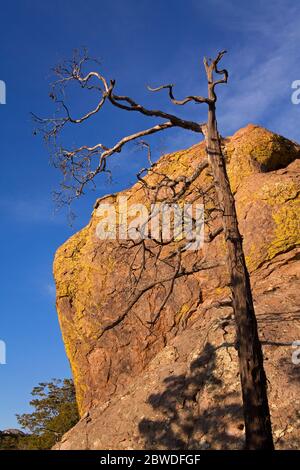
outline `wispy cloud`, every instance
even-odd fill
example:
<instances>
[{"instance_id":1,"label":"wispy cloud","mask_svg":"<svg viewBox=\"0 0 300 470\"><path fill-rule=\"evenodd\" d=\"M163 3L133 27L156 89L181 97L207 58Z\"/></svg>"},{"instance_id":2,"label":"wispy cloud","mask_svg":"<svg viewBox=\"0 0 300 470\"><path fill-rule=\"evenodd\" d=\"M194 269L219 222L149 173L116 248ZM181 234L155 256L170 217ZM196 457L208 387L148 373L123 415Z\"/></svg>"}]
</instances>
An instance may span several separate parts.
<instances>
[{"instance_id":1,"label":"wispy cloud","mask_svg":"<svg viewBox=\"0 0 300 470\"><path fill-rule=\"evenodd\" d=\"M222 14L224 29L235 32L240 33L241 43L235 47L226 60L229 64L230 78L227 89L220 91L219 118L221 126L227 134L250 122L256 122L265 125L278 132L284 133L293 138L300 139L300 133L296 125L299 120L300 107L291 104L291 82L300 77L299 65L300 59L300 48L299 5L292 1L275 1L270 4L255 1L247 6L236 1L222 2L214 0L214 4L219 4Z\"/></svg>"},{"instance_id":2,"label":"wispy cloud","mask_svg":"<svg viewBox=\"0 0 300 470\"><path fill-rule=\"evenodd\" d=\"M291 82L297 78L297 65L300 59L300 52L298 48L300 36L299 20L291 15L286 23L278 26L278 10L274 19L270 18L266 29L273 32L269 37L265 47L259 47L262 43L262 38L255 43L245 45L240 51L236 52L231 63L231 77L228 89L222 101L220 119L224 124L225 129L231 132L250 121L257 122L267 125L277 132L288 133L295 138L300 137L296 124L299 119L300 109L291 103ZM256 23L250 21L250 25L256 33L266 37L266 32L260 20ZM249 69L248 63L252 64Z\"/></svg>"},{"instance_id":3,"label":"wispy cloud","mask_svg":"<svg viewBox=\"0 0 300 470\"><path fill-rule=\"evenodd\" d=\"M274 131L300 141L300 131L298 125L300 114L300 105L293 105L291 101L291 85L293 81L300 78L300 20L300 4L292 0L267 2L255 0L248 4L235 0L212 0L199 2L195 0L194 7L202 21L206 14L211 18L211 34L218 38L217 43L227 47L229 41L228 55L224 57L222 64L229 69L229 85L218 87L218 115L219 127L222 134L229 135L250 122L264 125ZM205 82L199 76L205 77L199 60L199 69L196 73L177 63L169 64L169 72L165 70L164 75L174 76L174 71L177 70L178 88L179 95L201 89L205 92ZM188 111L176 108L177 112L198 121L206 114L205 107L189 106ZM189 146L193 140L188 133L178 136L179 146ZM199 50L187 50L187 64L192 54L199 58ZM165 140L171 143L173 135ZM213 42L209 36L209 46Z\"/></svg>"},{"instance_id":4,"label":"wispy cloud","mask_svg":"<svg viewBox=\"0 0 300 470\"><path fill-rule=\"evenodd\" d=\"M9 198L0 200L0 211L2 212L2 216L20 223L37 224L66 224L65 215L56 211L54 205L51 201L18 199Z\"/></svg>"},{"instance_id":5,"label":"wispy cloud","mask_svg":"<svg viewBox=\"0 0 300 470\"><path fill-rule=\"evenodd\" d=\"M43 286L43 290L47 296L53 300L54 298L55 300L56 290L56 289L53 281L47 283Z\"/></svg>"}]
</instances>

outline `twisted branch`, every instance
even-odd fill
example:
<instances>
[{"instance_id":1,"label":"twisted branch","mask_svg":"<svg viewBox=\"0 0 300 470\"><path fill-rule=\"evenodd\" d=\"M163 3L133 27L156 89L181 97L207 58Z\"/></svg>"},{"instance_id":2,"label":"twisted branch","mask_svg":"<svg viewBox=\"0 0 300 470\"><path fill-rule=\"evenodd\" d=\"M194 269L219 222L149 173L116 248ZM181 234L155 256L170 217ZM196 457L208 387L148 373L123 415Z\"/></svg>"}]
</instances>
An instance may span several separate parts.
<instances>
[{"instance_id":1,"label":"twisted branch","mask_svg":"<svg viewBox=\"0 0 300 470\"><path fill-rule=\"evenodd\" d=\"M207 98L201 96L191 95L181 100L176 100L173 93L173 89L174 85L172 84L167 84L169 85L164 85L154 88L147 86L148 90L152 92L156 92L160 91L164 89L168 89L169 91L169 96L173 104L178 105L184 105L189 102L193 101L199 104L201 103L205 103L209 104L210 100Z\"/></svg>"}]
</instances>

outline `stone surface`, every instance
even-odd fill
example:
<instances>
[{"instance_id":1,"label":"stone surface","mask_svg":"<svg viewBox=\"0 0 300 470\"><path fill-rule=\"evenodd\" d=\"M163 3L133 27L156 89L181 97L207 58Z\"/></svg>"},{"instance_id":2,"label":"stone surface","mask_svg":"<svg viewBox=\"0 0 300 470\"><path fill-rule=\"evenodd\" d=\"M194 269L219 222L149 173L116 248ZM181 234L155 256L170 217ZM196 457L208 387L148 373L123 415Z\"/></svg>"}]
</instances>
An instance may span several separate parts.
<instances>
[{"instance_id":1,"label":"stone surface","mask_svg":"<svg viewBox=\"0 0 300 470\"><path fill-rule=\"evenodd\" d=\"M25 436L26 434L22 431L18 429L10 428L8 429L7 429L0 431L0 436Z\"/></svg>"},{"instance_id":2,"label":"stone surface","mask_svg":"<svg viewBox=\"0 0 300 470\"><path fill-rule=\"evenodd\" d=\"M57 308L67 354L71 363L82 420L64 438L58 448L125 449L157 448L240 448L243 444L243 424L237 358L234 342L234 328L230 303L223 235L197 252L186 253L182 262L188 271L194 260L205 258L209 264L217 266L176 280L173 291L156 322L149 328L162 301L162 290L156 287L146 292L124 318L119 320L131 300L130 268L135 253L116 241L100 241L96 236L96 228L99 218L95 209L89 224L60 247L55 257L54 270L57 288ZM299 146L258 126L250 125L224 140L229 175L235 195L240 226L256 304L256 309L264 351L274 432L277 447L299 447L299 393L300 367L292 363L292 341L300 340L299 257L299 169ZM190 174L205 155L204 144L198 144L190 149L163 156L156 167L157 173L171 175ZM116 203L126 194L131 202L149 203L141 185L138 183L129 190L107 197L105 201ZM157 269L149 260L147 282L165 279L169 272L162 262ZM207 171L196 184L204 187L212 181ZM147 176L149 184L155 182L157 174Z\"/></svg>"}]
</instances>

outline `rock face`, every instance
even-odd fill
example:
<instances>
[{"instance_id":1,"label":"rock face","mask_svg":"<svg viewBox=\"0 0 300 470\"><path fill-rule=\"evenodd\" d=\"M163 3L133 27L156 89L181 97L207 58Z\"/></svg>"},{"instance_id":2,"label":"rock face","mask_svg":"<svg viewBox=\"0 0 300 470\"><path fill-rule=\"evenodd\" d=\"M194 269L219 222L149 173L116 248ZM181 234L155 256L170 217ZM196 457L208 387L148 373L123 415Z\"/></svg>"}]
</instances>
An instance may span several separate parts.
<instances>
[{"instance_id":1,"label":"rock face","mask_svg":"<svg viewBox=\"0 0 300 470\"><path fill-rule=\"evenodd\" d=\"M170 268L162 262L156 263L149 257L146 273L141 274L141 286L149 286L132 308L127 310L135 291L131 277L141 253L125 244L111 240L102 241L95 235L99 217L97 209L100 202L117 204L126 195L130 202L150 204L142 184L138 183L129 190L98 200L89 225L73 236L56 253L54 268L57 291L57 310L67 353L73 372L78 402L82 419L63 439L57 447L61 449L169 449L242 448L244 436L237 354L234 345L234 328L225 260L224 240L222 234L198 251L186 252L182 261L186 274L176 280L165 305L163 301L168 284L162 283L170 274ZM224 149L228 163L228 172L236 200L240 229L244 238L244 247L252 285L269 386L269 394L275 443L278 448L297 448L300 444L300 365L294 364L300 356L291 344L300 339L300 261L300 217L299 146L261 127L250 125L224 140ZM204 144L199 144L191 148L162 157L155 167L155 172L146 177L149 186L166 174L173 178L182 174L189 175L205 156ZM205 187L211 183L209 171L201 175L186 197L188 201L198 187ZM192 267L203 257L209 268L194 273Z\"/></svg>"},{"instance_id":2,"label":"rock face","mask_svg":"<svg viewBox=\"0 0 300 470\"><path fill-rule=\"evenodd\" d=\"M21 436L25 436L26 434L22 431L18 429L6 429L2 431L0 431L0 436L17 436L15 437Z\"/></svg>"}]
</instances>

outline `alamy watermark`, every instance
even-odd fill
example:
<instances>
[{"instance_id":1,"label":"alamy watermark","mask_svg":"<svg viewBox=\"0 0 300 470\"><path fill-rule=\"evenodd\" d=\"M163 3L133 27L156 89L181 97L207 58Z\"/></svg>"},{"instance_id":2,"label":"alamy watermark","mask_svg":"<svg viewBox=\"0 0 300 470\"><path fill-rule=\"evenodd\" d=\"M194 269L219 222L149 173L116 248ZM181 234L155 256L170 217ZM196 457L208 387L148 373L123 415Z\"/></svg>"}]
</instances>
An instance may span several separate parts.
<instances>
[{"instance_id":1,"label":"alamy watermark","mask_svg":"<svg viewBox=\"0 0 300 470\"><path fill-rule=\"evenodd\" d=\"M292 83L291 88L294 90L291 96L291 100L293 104L297 105L300 104L300 80L294 80Z\"/></svg>"},{"instance_id":2,"label":"alamy watermark","mask_svg":"<svg viewBox=\"0 0 300 470\"><path fill-rule=\"evenodd\" d=\"M297 340L292 343L292 348L296 350L292 352L292 363L295 365L299 365L300 363L300 340Z\"/></svg>"},{"instance_id":3,"label":"alamy watermark","mask_svg":"<svg viewBox=\"0 0 300 470\"><path fill-rule=\"evenodd\" d=\"M6 343L2 340L0 340L0 365L2 365L6 364Z\"/></svg>"},{"instance_id":4,"label":"alamy watermark","mask_svg":"<svg viewBox=\"0 0 300 470\"><path fill-rule=\"evenodd\" d=\"M0 104L6 104L6 85L4 81L2 80L0 80Z\"/></svg>"},{"instance_id":5,"label":"alamy watermark","mask_svg":"<svg viewBox=\"0 0 300 470\"><path fill-rule=\"evenodd\" d=\"M96 214L99 219L96 229L96 236L102 240L131 240L150 239L159 241L164 243L186 239L185 250L197 250L203 245L204 239L204 208L203 204L196 204L186 203L182 205L177 204L159 203L151 204L149 208L143 204L128 204L128 198L124 196L119 197L117 205L103 202L97 207Z\"/></svg>"}]
</instances>

